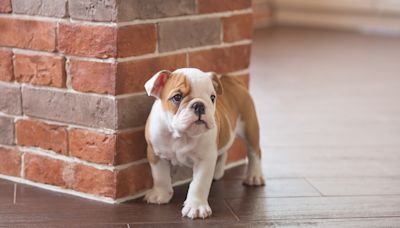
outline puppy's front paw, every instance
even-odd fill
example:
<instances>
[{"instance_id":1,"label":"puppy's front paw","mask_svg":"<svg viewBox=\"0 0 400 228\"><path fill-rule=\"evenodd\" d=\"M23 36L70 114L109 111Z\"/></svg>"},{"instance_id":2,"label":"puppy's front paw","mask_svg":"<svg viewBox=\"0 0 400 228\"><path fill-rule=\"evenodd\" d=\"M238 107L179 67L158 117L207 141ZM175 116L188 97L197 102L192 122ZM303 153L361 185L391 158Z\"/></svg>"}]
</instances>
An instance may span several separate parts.
<instances>
[{"instance_id":1,"label":"puppy's front paw","mask_svg":"<svg viewBox=\"0 0 400 228\"><path fill-rule=\"evenodd\" d=\"M251 186L261 186L265 185L265 182L263 176L259 174L255 175L248 175L243 182L244 185Z\"/></svg>"},{"instance_id":2,"label":"puppy's front paw","mask_svg":"<svg viewBox=\"0 0 400 228\"><path fill-rule=\"evenodd\" d=\"M169 191L162 189L157 188L153 188L146 193L144 199L145 200L149 203L160 204L164 204L169 202L173 195L173 190Z\"/></svg>"},{"instance_id":3,"label":"puppy's front paw","mask_svg":"<svg viewBox=\"0 0 400 228\"><path fill-rule=\"evenodd\" d=\"M186 200L184 204L184 206L182 210L182 215L183 217L186 216L192 219L200 218L204 219L208 217L212 214L212 211L208 203L209 202L194 201Z\"/></svg>"}]
</instances>

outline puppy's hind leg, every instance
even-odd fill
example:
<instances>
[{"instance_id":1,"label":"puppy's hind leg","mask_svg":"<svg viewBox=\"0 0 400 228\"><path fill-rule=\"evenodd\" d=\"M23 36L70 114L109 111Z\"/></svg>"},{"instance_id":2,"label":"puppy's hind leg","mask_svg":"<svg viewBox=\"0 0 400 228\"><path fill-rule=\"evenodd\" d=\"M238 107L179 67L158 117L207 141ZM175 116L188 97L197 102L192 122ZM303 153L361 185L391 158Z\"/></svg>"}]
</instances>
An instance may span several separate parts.
<instances>
[{"instance_id":1,"label":"puppy's hind leg","mask_svg":"<svg viewBox=\"0 0 400 228\"><path fill-rule=\"evenodd\" d=\"M250 102L247 106L247 111L243 112L241 118L243 122L242 131L240 135L245 139L247 146L247 153L248 161L247 174L243 184L250 186L260 186L265 184L264 177L263 177L261 165L262 165L261 158L260 137L260 133L259 126L253 102Z\"/></svg>"},{"instance_id":2,"label":"puppy's hind leg","mask_svg":"<svg viewBox=\"0 0 400 228\"><path fill-rule=\"evenodd\" d=\"M222 178L224 174L225 169L225 165L227 158L227 152L224 152L218 157L217 162L214 173L214 177L213 178L214 180L218 180Z\"/></svg>"},{"instance_id":3,"label":"puppy's hind leg","mask_svg":"<svg viewBox=\"0 0 400 228\"><path fill-rule=\"evenodd\" d=\"M248 160L247 174L245 179L243 183L246 185L251 186L261 186L265 184L264 178L262 173L261 164L261 159L257 154L254 149L248 146L248 150L247 154Z\"/></svg>"}]
</instances>

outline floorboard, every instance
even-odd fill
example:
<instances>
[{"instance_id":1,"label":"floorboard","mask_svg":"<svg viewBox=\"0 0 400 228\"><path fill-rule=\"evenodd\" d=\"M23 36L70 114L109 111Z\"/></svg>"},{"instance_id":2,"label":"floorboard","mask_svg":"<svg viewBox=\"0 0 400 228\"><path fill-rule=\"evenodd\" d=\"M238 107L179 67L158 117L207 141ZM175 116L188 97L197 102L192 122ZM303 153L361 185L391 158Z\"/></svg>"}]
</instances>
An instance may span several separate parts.
<instances>
[{"instance_id":1,"label":"floorboard","mask_svg":"<svg viewBox=\"0 0 400 228\"><path fill-rule=\"evenodd\" d=\"M171 203L166 205L148 205L140 199L117 205L110 205L22 185L0 180L0 227L128 227L259 227L290 228L294 227L329 228L355 228L368 227L375 228L400 227L400 59L400 39L391 37L380 37L346 32L282 27L257 31L253 42L250 89L255 101L261 129L262 163L266 181L266 187L251 188L241 185L246 169L244 165L227 171L223 179L213 183L209 201L214 213L208 220L192 220L181 217L180 211L189 185L177 186Z\"/></svg>"}]
</instances>

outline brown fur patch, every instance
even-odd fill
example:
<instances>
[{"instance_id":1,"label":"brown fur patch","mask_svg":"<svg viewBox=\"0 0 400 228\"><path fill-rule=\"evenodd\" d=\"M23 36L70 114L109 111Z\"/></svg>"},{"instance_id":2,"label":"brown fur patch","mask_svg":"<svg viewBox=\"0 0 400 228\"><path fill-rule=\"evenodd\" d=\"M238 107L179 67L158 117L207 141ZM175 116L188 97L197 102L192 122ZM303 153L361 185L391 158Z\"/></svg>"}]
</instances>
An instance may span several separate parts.
<instances>
[{"instance_id":1,"label":"brown fur patch","mask_svg":"<svg viewBox=\"0 0 400 228\"><path fill-rule=\"evenodd\" d=\"M150 141L150 118L151 112L147 120L145 128L145 138L147 142L147 158L150 163L155 164L160 160L159 156L157 156L154 152L152 145Z\"/></svg>"},{"instance_id":2,"label":"brown fur patch","mask_svg":"<svg viewBox=\"0 0 400 228\"><path fill-rule=\"evenodd\" d=\"M148 144L147 151L147 158L150 163L155 164L160 160L159 156L157 156L154 152L153 148L151 144Z\"/></svg>"},{"instance_id":3,"label":"brown fur patch","mask_svg":"<svg viewBox=\"0 0 400 228\"><path fill-rule=\"evenodd\" d=\"M231 81L224 79L227 77L222 76L220 80L220 85L224 92L221 96L217 96L216 105L216 119L218 127L218 140L217 138L218 149L220 149L226 145L231 137L231 132L236 128L236 124L238 117L237 104L233 102L236 98L234 91L237 86L237 83L228 83Z\"/></svg>"},{"instance_id":4,"label":"brown fur patch","mask_svg":"<svg viewBox=\"0 0 400 228\"><path fill-rule=\"evenodd\" d=\"M172 102L170 98L176 94L181 93L183 97L183 99L180 104L181 105L183 105L189 101L190 101L190 96L186 96L190 93L190 84L184 75L175 73L172 73L169 78L165 84L164 88L162 90L160 98L161 99L164 110L168 111L174 114L176 113L179 107L179 105L175 104Z\"/></svg>"},{"instance_id":5,"label":"brown fur patch","mask_svg":"<svg viewBox=\"0 0 400 228\"><path fill-rule=\"evenodd\" d=\"M212 75L212 79L214 88L217 94L218 95L222 95L223 93L223 87L221 82L217 74L213 72L211 73Z\"/></svg>"},{"instance_id":6,"label":"brown fur patch","mask_svg":"<svg viewBox=\"0 0 400 228\"><path fill-rule=\"evenodd\" d=\"M246 87L239 81L233 77L223 76L220 79L224 93L220 96L217 97L217 104L216 119L218 126L219 137L218 138L218 149L222 148L229 142L230 134L236 127L238 116L244 122L245 128L245 135L250 147L255 151L258 157L261 157L261 152L259 142L259 126L253 101Z\"/></svg>"}]
</instances>

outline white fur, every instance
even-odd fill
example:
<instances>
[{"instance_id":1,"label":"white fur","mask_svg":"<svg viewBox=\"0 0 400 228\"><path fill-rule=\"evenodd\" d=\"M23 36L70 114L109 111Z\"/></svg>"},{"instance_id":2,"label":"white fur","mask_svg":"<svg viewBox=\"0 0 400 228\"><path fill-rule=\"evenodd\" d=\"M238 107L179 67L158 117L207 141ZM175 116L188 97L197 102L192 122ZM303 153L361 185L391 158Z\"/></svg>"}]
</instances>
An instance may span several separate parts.
<instances>
[{"instance_id":1,"label":"white fur","mask_svg":"<svg viewBox=\"0 0 400 228\"><path fill-rule=\"evenodd\" d=\"M154 77L154 76L146 82L144 86L146 91L146 92L149 96L152 95L152 90L155 83L157 79L157 77ZM155 76L159 74L161 72L158 72Z\"/></svg>"},{"instance_id":2,"label":"white fur","mask_svg":"<svg viewBox=\"0 0 400 228\"><path fill-rule=\"evenodd\" d=\"M222 178L224 174L225 169L225 165L227 158L228 155L227 152L224 152L218 157L213 178L214 180L218 180Z\"/></svg>"},{"instance_id":3,"label":"white fur","mask_svg":"<svg viewBox=\"0 0 400 228\"><path fill-rule=\"evenodd\" d=\"M246 139L245 132L245 127L244 122L239 119L237 120L236 129L236 134L240 136L242 139Z\"/></svg>"},{"instance_id":4,"label":"white fur","mask_svg":"<svg viewBox=\"0 0 400 228\"><path fill-rule=\"evenodd\" d=\"M144 199L148 202L151 203L161 204L168 203L172 197L173 195L173 190L171 181L170 170L170 165L168 161L164 160L161 160L155 164L151 164L150 163L153 176L153 188L149 191L146 194Z\"/></svg>"},{"instance_id":5,"label":"white fur","mask_svg":"<svg viewBox=\"0 0 400 228\"><path fill-rule=\"evenodd\" d=\"M247 173L246 177L244 181L245 184L251 186L257 186L264 185L265 182L263 177L260 158L258 157L257 156L254 150L247 141L245 134L245 124L243 121L239 120L237 122L236 132L242 139L246 141L247 149L248 164L247 169Z\"/></svg>"},{"instance_id":6,"label":"white fur","mask_svg":"<svg viewBox=\"0 0 400 228\"><path fill-rule=\"evenodd\" d=\"M244 183L250 186L259 186L264 185L265 182L263 176L261 166L261 162L259 158L260 157L257 157L255 152L250 148L248 148L248 154L247 152L248 162L249 162L247 168L247 175L244 181Z\"/></svg>"}]
</instances>

